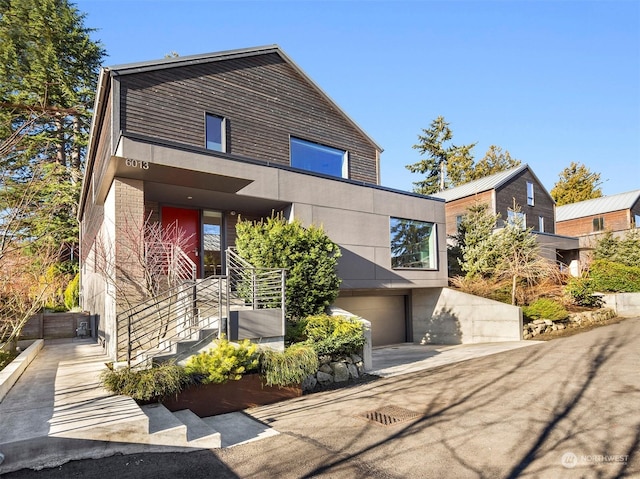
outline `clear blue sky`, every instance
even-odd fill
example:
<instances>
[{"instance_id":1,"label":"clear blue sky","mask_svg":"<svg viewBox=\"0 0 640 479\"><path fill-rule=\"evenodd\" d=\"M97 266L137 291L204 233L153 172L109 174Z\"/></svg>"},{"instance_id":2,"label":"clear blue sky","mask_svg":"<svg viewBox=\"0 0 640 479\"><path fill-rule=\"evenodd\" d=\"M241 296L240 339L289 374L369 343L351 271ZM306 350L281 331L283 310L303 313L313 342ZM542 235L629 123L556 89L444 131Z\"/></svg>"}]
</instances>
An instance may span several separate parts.
<instances>
[{"instance_id":1,"label":"clear blue sky","mask_svg":"<svg viewBox=\"0 0 640 479\"><path fill-rule=\"evenodd\" d=\"M635 0L613 1L425 1L275 1L151 0L147 1L83 0L74 2L80 11L86 13L85 26L97 29L92 36L102 42L108 53L105 64L110 65L157 59L173 51L182 56L277 43L354 120L384 149L381 159L382 185L408 191L419 178L404 167L419 160L419 154L412 147L419 133L441 114L450 124L456 145L477 142L473 155L479 160L493 143L530 166L548 190L554 186L560 172L573 161L585 164L590 170L601 174L603 192L608 195L640 188L640 2Z\"/></svg>"}]
</instances>

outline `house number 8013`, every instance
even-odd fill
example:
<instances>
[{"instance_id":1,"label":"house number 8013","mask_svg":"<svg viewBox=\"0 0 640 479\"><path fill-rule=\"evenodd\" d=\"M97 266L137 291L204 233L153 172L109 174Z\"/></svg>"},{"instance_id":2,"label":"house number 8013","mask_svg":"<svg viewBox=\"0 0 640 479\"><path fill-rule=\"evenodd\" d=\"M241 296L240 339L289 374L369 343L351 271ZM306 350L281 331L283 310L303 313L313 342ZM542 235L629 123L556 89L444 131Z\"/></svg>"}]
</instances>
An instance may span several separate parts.
<instances>
[{"instance_id":1,"label":"house number 8013","mask_svg":"<svg viewBox=\"0 0 640 479\"><path fill-rule=\"evenodd\" d=\"M133 159L125 159L125 165L129 167L144 169L149 169L149 163L145 161L141 161Z\"/></svg>"}]
</instances>

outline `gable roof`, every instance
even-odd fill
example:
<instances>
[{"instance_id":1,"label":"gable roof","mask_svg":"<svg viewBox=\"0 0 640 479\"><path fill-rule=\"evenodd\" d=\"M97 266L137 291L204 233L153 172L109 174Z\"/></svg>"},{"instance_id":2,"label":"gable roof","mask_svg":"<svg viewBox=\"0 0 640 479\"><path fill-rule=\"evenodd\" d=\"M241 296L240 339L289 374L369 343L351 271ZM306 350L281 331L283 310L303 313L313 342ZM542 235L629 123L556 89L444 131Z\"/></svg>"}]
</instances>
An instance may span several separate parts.
<instances>
[{"instance_id":1,"label":"gable roof","mask_svg":"<svg viewBox=\"0 0 640 479\"><path fill-rule=\"evenodd\" d=\"M540 184L540 182L526 163L522 165L485 177L464 184L457 187L448 189L431 195L430 196L443 199L448 202L498 188L522 172L527 169L536 179Z\"/></svg>"},{"instance_id":2,"label":"gable roof","mask_svg":"<svg viewBox=\"0 0 640 479\"><path fill-rule=\"evenodd\" d=\"M334 100L299 67L277 44L264 46L193 55L173 57L156 60L116 65L102 68L114 76L118 76L192 65L216 62L240 58L274 53L278 55L289 65L308 83L341 115L377 149L382 153L383 150L363 129L340 108Z\"/></svg>"},{"instance_id":3,"label":"gable roof","mask_svg":"<svg viewBox=\"0 0 640 479\"><path fill-rule=\"evenodd\" d=\"M597 198L556 207L556 222L564 221L622 210L631 209L640 198L640 190L633 190L633 191Z\"/></svg>"}]
</instances>

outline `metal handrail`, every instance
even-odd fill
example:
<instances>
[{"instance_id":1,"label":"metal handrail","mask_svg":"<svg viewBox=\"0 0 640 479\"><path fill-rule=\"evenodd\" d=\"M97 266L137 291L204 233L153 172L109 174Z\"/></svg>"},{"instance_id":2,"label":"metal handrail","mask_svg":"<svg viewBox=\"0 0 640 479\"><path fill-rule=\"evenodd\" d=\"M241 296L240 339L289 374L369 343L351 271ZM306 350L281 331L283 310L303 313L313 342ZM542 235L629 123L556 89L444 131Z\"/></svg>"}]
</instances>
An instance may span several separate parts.
<instances>
[{"instance_id":1,"label":"metal handrail","mask_svg":"<svg viewBox=\"0 0 640 479\"><path fill-rule=\"evenodd\" d=\"M123 324L126 320L126 334L118 336L118 356L122 350L128 367L148 366L153 357L170 352L174 343L181 339L192 338L199 330L211 325L213 317L218 326L218 336L222 331L229 332L230 309L254 309L277 308L282 309L282 327L284 332L285 312L285 288L286 270L279 268L255 268L230 248L226 251L227 267L227 276L211 276L201 280L183 280L179 285L171 287L154 297L141 302L117 315L117 325ZM171 270L178 271L178 276L187 271L195 277L195 270L183 270L171 268L167 265L166 274ZM172 250L173 254L180 255L181 250ZM189 264L182 258L178 258L185 264ZM226 321L223 329L224 317Z\"/></svg>"}]
</instances>

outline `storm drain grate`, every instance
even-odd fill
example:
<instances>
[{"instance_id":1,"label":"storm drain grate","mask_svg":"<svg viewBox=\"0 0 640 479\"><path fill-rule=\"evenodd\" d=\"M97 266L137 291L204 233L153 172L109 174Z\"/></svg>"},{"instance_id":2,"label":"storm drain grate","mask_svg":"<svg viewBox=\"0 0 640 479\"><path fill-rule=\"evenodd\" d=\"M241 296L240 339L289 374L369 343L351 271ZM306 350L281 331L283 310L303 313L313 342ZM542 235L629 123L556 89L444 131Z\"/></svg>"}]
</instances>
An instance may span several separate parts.
<instances>
[{"instance_id":1,"label":"storm drain grate","mask_svg":"<svg viewBox=\"0 0 640 479\"><path fill-rule=\"evenodd\" d=\"M372 421L387 426L411 420L419 417L420 414L410 410L401 407L390 405L392 406L385 406L378 409L366 412L360 416Z\"/></svg>"}]
</instances>

